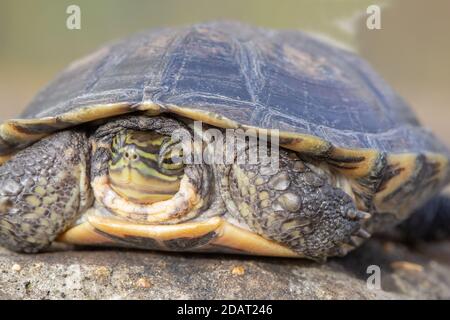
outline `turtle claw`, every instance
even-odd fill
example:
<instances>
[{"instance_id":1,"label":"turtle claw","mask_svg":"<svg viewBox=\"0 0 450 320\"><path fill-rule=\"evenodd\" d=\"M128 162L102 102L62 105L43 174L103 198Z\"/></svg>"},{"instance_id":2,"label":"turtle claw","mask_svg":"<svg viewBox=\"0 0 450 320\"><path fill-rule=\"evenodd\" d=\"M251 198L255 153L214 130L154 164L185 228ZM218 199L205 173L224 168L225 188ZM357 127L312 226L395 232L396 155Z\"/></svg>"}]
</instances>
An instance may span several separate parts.
<instances>
[{"instance_id":1,"label":"turtle claw","mask_svg":"<svg viewBox=\"0 0 450 320\"><path fill-rule=\"evenodd\" d=\"M364 241L365 240L358 236L351 236L350 239L349 244L350 244L355 247L359 247Z\"/></svg>"},{"instance_id":2,"label":"turtle claw","mask_svg":"<svg viewBox=\"0 0 450 320\"><path fill-rule=\"evenodd\" d=\"M354 250L356 247L350 244L344 243L343 244L342 243L338 249L338 255L342 257L343 256L347 255L350 251Z\"/></svg>"},{"instance_id":3,"label":"turtle claw","mask_svg":"<svg viewBox=\"0 0 450 320\"><path fill-rule=\"evenodd\" d=\"M348 242L341 243L337 249L337 255L341 257L346 255L351 251L352 251L357 248L362 244L363 244L366 239L370 238L371 235L367 231L363 229L359 229L355 234L355 235L350 236Z\"/></svg>"},{"instance_id":4,"label":"turtle claw","mask_svg":"<svg viewBox=\"0 0 450 320\"><path fill-rule=\"evenodd\" d=\"M361 229L358 230L355 235L364 239L369 239L371 236L371 234L365 230L361 228Z\"/></svg>"},{"instance_id":5,"label":"turtle claw","mask_svg":"<svg viewBox=\"0 0 450 320\"><path fill-rule=\"evenodd\" d=\"M353 220L368 220L370 217L371 219L371 214L363 211L353 210L354 209L347 211L347 217Z\"/></svg>"},{"instance_id":6,"label":"turtle claw","mask_svg":"<svg viewBox=\"0 0 450 320\"><path fill-rule=\"evenodd\" d=\"M348 240L348 242L344 242L342 243L338 246L336 255L341 257L346 255L351 251L355 249L361 245L367 239L371 237L370 233L365 230L361 228L356 231L354 235L350 236Z\"/></svg>"},{"instance_id":7,"label":"turtle claw","mask_svg":"<svg viewBox=\"0 0 450 320\"><path fill-rule=\"evenodd\" d=\"M358 219L363 220L367 220L371 218L373 216L370 213L362 211L358 211L357 214L356 213Z\"/></svg>"}]
</instances>

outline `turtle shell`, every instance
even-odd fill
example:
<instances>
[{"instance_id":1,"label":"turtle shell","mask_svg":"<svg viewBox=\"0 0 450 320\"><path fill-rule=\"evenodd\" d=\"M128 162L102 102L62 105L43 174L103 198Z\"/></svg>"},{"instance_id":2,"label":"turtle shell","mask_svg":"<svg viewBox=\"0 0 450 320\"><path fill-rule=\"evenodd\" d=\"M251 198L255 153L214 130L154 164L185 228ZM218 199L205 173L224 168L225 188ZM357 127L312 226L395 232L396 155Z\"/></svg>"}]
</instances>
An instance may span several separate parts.
<instances>
[{"instance_id":1,"label":"turtle shell","mask_svg":"<svg viewBox=\"0 0 450 320\"><path fill-rule=\"evenodd\" d=\"M91 121L136 111L145 111L150 114L173 113L221 127L236 128L276 129L280 131L280 143L284 147L324 159L345 174L361 180L360 186L376 181L376 188L392 190L418 176L418 165L428 168L420 174L433 172L433 183L440 183L448 177L448 152L444 145L420 124L408 106L372 69L369 65L355 54L322 42L300 31L278 31L259 28L233 22L212 22L185 27L160 29L144 32L104 47L87 57L72 64L36 96L19 120L5 121L0 128L0 155L6 159L9 155L54 131ZM420 189L426 186L413 186Z\"/></svg>"}]
</instances>

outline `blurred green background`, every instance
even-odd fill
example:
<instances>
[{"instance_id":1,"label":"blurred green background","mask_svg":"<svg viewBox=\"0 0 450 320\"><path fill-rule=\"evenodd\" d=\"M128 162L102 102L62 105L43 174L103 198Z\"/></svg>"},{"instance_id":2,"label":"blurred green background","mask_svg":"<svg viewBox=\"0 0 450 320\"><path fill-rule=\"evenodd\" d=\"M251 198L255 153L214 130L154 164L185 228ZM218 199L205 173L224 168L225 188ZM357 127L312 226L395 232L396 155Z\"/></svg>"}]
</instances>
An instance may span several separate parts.
<instances>
[{"instance_id":1,"label":"blurred green background","mask_svg":"<svg viewBox=\"0 0 450 320\"><path fill-rule=\"evenodd\" d=\"M414 108L425 125L431 127L450 146L450 79L450 0L420 0L270 0L159 0L0 0L0 120L17 116L37 91L67 64L109 41L146 28L184 24L215 19L235 19L267 27L297 29L319 33L328 38L334 39L356 50L367 59L382 75ZM73 3L81 7L82 29L73 31L66 29L66 8ZM371 4L381 5L381 30L368 30L366 26L366 7Z\"/></svg>"}]
</instances>

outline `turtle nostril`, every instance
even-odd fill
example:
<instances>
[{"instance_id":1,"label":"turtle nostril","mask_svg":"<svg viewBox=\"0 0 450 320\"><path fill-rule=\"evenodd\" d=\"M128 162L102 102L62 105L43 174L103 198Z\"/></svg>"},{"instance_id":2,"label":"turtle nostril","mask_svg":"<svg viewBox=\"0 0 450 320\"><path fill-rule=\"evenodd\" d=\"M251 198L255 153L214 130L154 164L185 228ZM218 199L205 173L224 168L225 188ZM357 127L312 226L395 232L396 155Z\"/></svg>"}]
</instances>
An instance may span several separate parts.
<instances>
[{"instance_id":1,"label":"turtle nostril","mask_svg":"<svg viewBox=\"0 0 450 320\"><path fill-rule=\"evenodd\" d=\"M127 152L126 151L125 156L128 160L130 158L130 154Z\"/></svg>"},{"instance_id":2,"label":"turtle nostril","mask_svg":"<svg viewBox=\"0 0 450 320\"><path fill-rule=\"evenodd\" d=\"M135 154L133 154L132 159L133 160L137 160L138 156Z\"/></svg>"}]
</instances>

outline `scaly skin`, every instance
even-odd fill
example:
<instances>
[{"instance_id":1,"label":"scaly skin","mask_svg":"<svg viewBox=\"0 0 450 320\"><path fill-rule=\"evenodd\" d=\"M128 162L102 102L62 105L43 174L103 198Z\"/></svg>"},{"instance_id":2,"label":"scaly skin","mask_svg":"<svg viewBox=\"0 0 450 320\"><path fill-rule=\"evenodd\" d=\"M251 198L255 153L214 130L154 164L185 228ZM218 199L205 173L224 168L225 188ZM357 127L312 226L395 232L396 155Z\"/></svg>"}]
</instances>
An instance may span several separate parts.
<instances>
[{"instance_id":1,"label":"scaly skin","mask_svg":"<svg viewBox=\"0 0 450 320\"><path fill-rule=\"evenodd\" d=\"M320 260L326 257L346 254L348 250L352 249L352 240L365 232L361 230L361 221L370 216L358 211L352 198L342 190L329 183L327 173L316 169L313 165L291 156L287 151L280 150L280 167L276 172L266 166L245 164L231 166L228 178L230 195L234 205L237 209L236 218L244 222L255 232L267 238L284 244L301 255L316 260ZM235 211L230 208L230 213ZM224 187L223 192L227 192Z\"/></svg>"},{"instance_id":2,"label":"scaly skin","mask_svg":"<svg viewBox=\"0 0 450 320\"><path fill-rule=\"evenodd\" d=\"M46 247L61 233L74 223L79 214L92 205L92 194L90 187L88 174L89 158L89 146L85 133L74 131L65 131L53 135L38 142L32 146L20 152L11 160L0 167L0 244L14 251L36 252Z\"/></svg>"}]
</instances>

